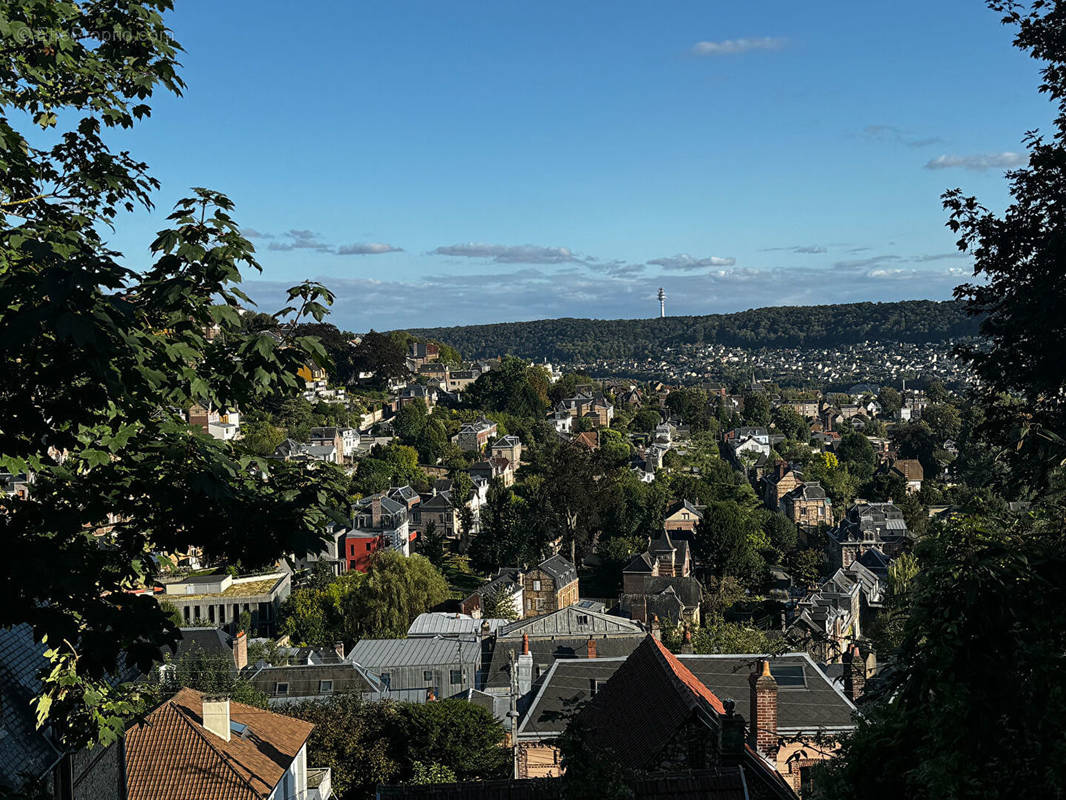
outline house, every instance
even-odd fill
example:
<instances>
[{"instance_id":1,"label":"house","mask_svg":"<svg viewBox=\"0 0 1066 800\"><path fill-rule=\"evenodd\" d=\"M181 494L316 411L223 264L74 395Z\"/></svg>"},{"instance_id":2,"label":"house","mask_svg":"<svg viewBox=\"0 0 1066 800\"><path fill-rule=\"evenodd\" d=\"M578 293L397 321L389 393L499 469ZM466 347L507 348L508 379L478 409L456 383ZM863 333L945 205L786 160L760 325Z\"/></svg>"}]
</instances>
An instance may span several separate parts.
<instances>
[{"instance_id":1,"label":"house","mask_svg":"<svg viewBox=\"0 0 1066 800\"><path fill-rule=\"evenodd\" d=\"M369 568L374 553L387 547L384 537L379 532L350 530L344 536L344 557L346 564L346 571L365 573Z\"/></svg>"},{"instance_id":2,"label":"house","mask_svg":"<svg viewBox=\"0 0 1066 800\"><path fill-rule=\"evenodd\" d=\"M875 397L880 394L881 388L879 385L867 383L859 383L849 387L845 393L854 399L858 400L866 396L871 396Z\"/></svg>"},{"instance_id":3,"label":"house","mask_svg":"<svg viewBox=\"0 0 1066 800\"><path fill-rule=\"evenodd\" d=\"M833 566L847 568L869 550L876 549L889 558L895 558L912 542L913 536L908 529L901 510L890 501L879 503L859 503L850 508L837 528L830 532L829 543L830 560Z\"/></svg>"},{"instance_id":4,"label":"house","mask_svg":"<svg viewBox=\"0 0 1066 800\"><path fill-rule=\"evenodd\" d=\"M810 655L820 663L838 663L851 644L861 638L861 586L850 571L839 569L816 590L809 593L800 601L796 609L796 616L786 631L786 639L794 645L804 647Z\"/></svg>"},{"instance_id":5,"label":"house","mask_svg":"<svg viewBox=\"0 0 1066 800\"><path fill-rule=\"evenodd\" d=\"M446 698L471 689L480 689L478 677L482 656L482 644L478 641L435 636L404 639L364 639L357 642L348 655L347 660L358 664L378 677L391 698L423 703L431 692L436 698Z\"/></svg>"},{"instance_id":6,"label":"house","mask_svg":"<svg viewBox=\"0 0 1066 800\"><path fill-rule=\"evenodd\" d=\"M410 526L407 506L400 503L382 494L376 494L358 500L355 505L353 517L353 533L362 538L372 535L381 537L388 548L406 556L410 555Z\"/></svg>"},{"instance_id":7,"label":"house","mask_svg":"<svg viewBox=\"0 0 1066 800\"><path fill-rule=\"evenodd\" d=\"M186 412L186 418L189 425L219 440L227 441L241 438L240 427L240 413L235 410L220 411L202 406L194 403Z\"/></svg>"},{"instance_id":8,"label":"house","mask_svg":"<svg viewBox=\"0 0 1066 800\"><path fill-rule=\"evenodd\" d=\"M309 440L310 445L323 447L332 445L342 457L341 464L344 458L351 458L359 448L360 440L360 435L357 428L329 426L327 427L314 427L310 429Z\"/></svg>"},{"instance_id":9,"label":"house","mask_svg":"<svg viewBox=\"0 0 1066 800\"><path fill-rule=\"evenodd\" d=\"M684 538L691 539L703 517L705 507L697 505L684 498L668 510L664 520L664 530L671 534L679 534Z\"/></svg>"},{"instance_id":10,"label":"house","mask_svg":"<svg viewBox=\"0 0 1066 800\"><path fill-rule=\"evenodd\" d=\"M733 462L740 467L744 467L746 461L758 462L760 458L764 461L769 457L771 449L771 438L769 432L764 428L741 427L726 433L724 439L727 448L727 452Z\"/></svg>"},{"instance_id":11,"label":"house","mask_svg":"<svg viewBox=\"0 0 1066 800\"><path fill-rule=\"evenodd\" d=\"M476 381L482 373L481 369L474 368L470 369L460 369L450 370L447 376L446 383L446 388L448 392L458 393L463 391Z\"/></svg>"},{"instance_id":12,"label":"house","mask_svg":"<svg viewBox=\"0 0 1066 800\"><path fill-rule=\"evenodd\" d=\"M481 418L475 422L462 424L458 433L451 439L465 452L481 453L492 438L496 436L498 428L496 423L485 418Z\"/></svg>"},{"instance_id":13,"label":"house","mask_svg":"<svg viewBox=\"0 0 1066 800\"><path fill-rule=\"evenodd\" d=\"M494 640L486 671L484 690L490 694L505 695L515 692L523 709L532 698L532 693L557 659L587 658L590 648L602 657L624 657L637 647L646 635L644 628L631 620L587 608L572 605L552 613L519 620L498 630Z\"/></svg>"},{"instance_id":14,"label":"house","mask_svg":"<svg viewBox=\"0 0 1066 800\"><path fill-rule=\"evenodd\" d=\"M459 536L460 530L459 512L454 506L450 491L446 490L437 493L428 498L423 498L420 503L413 507L414 525L419 532L425 532L428 523L433 522L438 532L442 532L449 537Z\"/></svg>"},{"instance_id":15,"label":"house","mask_svg":"<svg viewBox=\"0 0 1066 800\"><path fill-rule=\"evenodd\" d=\"M576 567L571 562L557 555L549 558L522 574L522 579L524 602L524 616L532 616L554 612L578 602L578 579Z\"/></svg>"},{"instance_id":16,"label":"house","mask_svg":"<svg viewBox=\"0 0 1066 800\"><path fill-rule=\"evenodd\" d=\"M748 792L742 796L789 800L797 794L775 766L780 750L777 721L779 686L769 670L769 661L759 660L750 675L739 675L741 682L747 677L749 720L736 711L736 700L723 701L656 638L649 636L599 684L594 677L584 678L575 689L589 699L578 708L574 721L583 731L586 747L598 757L643 774L669 773L673 774L723 766L741 769ZM530 744L519 739L516 771L519 776L531 774L530 756L536 755L541 763L547 760L543 749L553 747L541 741Z\"/></svg>"},{"instance_id":17,"label":"house","mask_svg":"<svg viewBox=\"0 0 1066 800\"><path fill-rule=\"evenodd\" d=\"M920 491L924 477L924 470L919 460L915 459L894 459L891 464L891 472L904 480L906 484L906 489L908 493L914 493Z\"/></svg>"},{"instance_id":18,"label":"house","mask_svg":"<svg viewBox=\"0 0 1066 800\"><path fill-rule=\"evenodd\" d=\"M490 576L489 580L460 602L460 612L479 620L482 616L486 598L493 598L500 601L509 600L515 614L519 617L523 615L525 607L524 602L524 585L521 572L518 568L506 567L500 569L494 574Z\"/></svg>"},{"instance_id":19,"label":"house","mask_svg":"<svg viewBox=\"0 0 1066 800\"><path fill-rule=\"evenodd\" d=\"M320 552L314 553L310 552L300 558L290 554L287 561L295 572L302 572L312 569L318 564L324 564L329 566L334 575L340 575L348 570L348 562L345 552L345 542L350 529L331 523L327 528L327 537Z\"/></svg>"},{"instance_id":20,"label":"house","mask_svg":"<svg viewBox=\"0 0 1066 800\"><path fill-rule=\"evenodd\" d=\"M0 472L0 495L25 500L29 495L29 490L33 480L32 474L24 473L20 473Z\"/></svg>"},{"instance_id":21,"label":"house","mask_svg":"<svg viewBox=\"0 0 1066 800\"><path fill-rule=\"evenodd\" d=\"M414 383L406 386L399 392L397 400L398 408L401 408L414 402L421 402L425 405L427 412L432 412L436 405L438 397L437 389L433 387Z\"/></svg>"},{"instance_id":22,"label":"house","mask_svg":"<svg viewBox=\"0 0 1066 800\"><path fill-rule=\"evenodd\" d=\"M275 450L274 457L286 461L319 461L337 464L343 463L343 447L331 440L323 444L302 443L286 437Z\"/></svg>"},{"instance_id":23,"label":"house","mask_svg":"<svg viewBox=\"0 0 1066 800\"><path fill-rule=\"evenodd\" d=\"M506 459L516 466L520 463L521 459L523 445L519 437L512 435L507 435L496 440L491 446L491 454L493 458L502 458Z\"/></svg>"},{"instance_id":24,"label":"house","mask_svg":"<svg viewBox=\"0 0 1066 800\"><path fill-rule=\"evenodd\" d=\"M792 465L783 461L778 461L770 472L763 476L763 502L766 508L775 512L783 509L785 496L802 485L803 481L800 472Z\"/></svg>"},{"instance_id":25,"label":"house","mask_svg":"<svg viewBox=\"0 0 1066 800\"><path fill-rule=\"evenodd\" d=\"M235 627L241 614L246 612L251 615L253 627L261 631L271 631L277 622L280 605L289 596L291 589L291 575L287 571L236 577L227 573L186 576L168 580L163 585L162 599L177 609L186 624L207 622L212 625Z\"/></svg>"},{"instance_id":26,"label":"house","mask_svg":"<svg viewBox=\"0 0 1066 800\"><path fill-rule=\"evenodd\" d=\"M425 363L435 361L439 359L439 347L436 343L428 342L412 341L408 347L407 358L415 362L416 369L420 367Z\"/></svg>"},{"instance_id":27,"label":"house","mask_svg":"<svg viewBox=\"0 0 1066 800\"><path fill-rule=\"evenodd\" d=\"M238 673L248 665L247 634L241 630L235 635L231 635L221 628L202 626L179 628L180 640L170 648L171 652L166 658L166 663L159 668L162 675L184 659L192 657L224 658L231 670L232 674Z\"/></svg>"},{"instance_id":28,"label":"house","mask_svg":"<svg viewBox=\"0 0 1066 800\"><path fill-rule=\"evenodd\" d=\"M493 456L492 458L477 462L470 466L467 471L472 478L477 478L488 484L495 480L500 480L506 488L514 484L515 476L515 469L516 463L503 456Z\"/></svg>"},{"instance_id":29,"label":"house","mask_svg":"<svg viewBox=\"0 0 1066 800\"><path fill-rule=\"evenodd\" d=\"M776 752L763 752L792 790L802 794L814 763L831 756L840 737L855 729L855 707L851 699L835 685L806 652L793 652L779 655L769 662L770 676L777 685L776 696L766 680L756 688L754 705L751 676L762 657L752 654L696 655L682 653L674 657L696 681L718 697L734 699L734 714L749 721L760 699L775 702L776 719L772 721L768 713L763 718L763 741L768 744L772 737L770 728L787 743L777 745ZM599 657L591 659L556 660L518 726L516 739L520 777L551 777L559 774L558 754L552 743L565 726L565 711L584 707L609 685L625 664L626 658ZM652 749L665 743L657 738L647 744ZM653 709L659 704L641 705L641 710ZM647 680L655 681L643 670ZM625 714L625 706L616 710ZM656 723L654 730L663 730Z\"/></svg>"},{"instance_id":30,"label":"house","mask_svg":"<svg viewBox=\"0 0 1066 800\"><path fill-rule=\"evenodd\" d=\"M823 524L829 524L833 521L832 512L832 504L823 487L816 481L805 481L782 498L782 509L785 515L798 526L804 529L814 529Z\"/></svg>"},{"instance_id":31,"label":"house","mask_svg":"<svg viewBox=\"0 0 1066 800\"><path fill-rule=\"evenodd\" d=\"M558 408L549 414L549 419L556 432L562 434L568 434L572 432L573 422L574 418L566 408Z\"/></svg>"},{"instance_id":32,"label":"house","mask_svg":"<svg viewBox=\"0 0 1066 800\"><path fill-rule=\"evenodd\" d=\"M691 576L692 561L688 540L673 537L665 531L658 540L649 540L648 549L634 557L623 570L623 588L619 601L620 611L635 620L648 624L655 618L676 624L687 623L698 627L700 618L700 604L703 598L702 587L698 579Z\"/></svg>"},{"instance_id":33,"label":"house","mask_svg":"<svg viewBox=\"0 0 1066 800\"><path fill-rule=\"evenodd\" d=\"M185 688L127 729L124 739L126 786L126 800L159 800L163 798L187 797L202 800L228 800L239 797L249 800L327 800L331 795L329 770L308 770L307 743L313 724Z\"/></svg>"},{"instance_id":34,"label":"house","mask_svg":"<svg viewBox=\"0 0 1066 800\"><path fill-rule=\"evenodd\" d=\"M585 431L575 435L571 440L571 444L578 448L590 451L594 451L599 449L599 438L598 431Z\"/></svg>"},{"instance_id":35,"label":"house","mask_svg":"<svg viewBox=\"0 0 1066 800\"><path fill-rule=\"evenodd\" d=\"M327 700L335 694L346 693L357 693L366 701L378 701L388 696L388 691L378 678L359 664L339 658L335 663L278 665L256 664L246 676L250 684L266 694L272 707L308 701Z\"/></svg>"}]
</instances>

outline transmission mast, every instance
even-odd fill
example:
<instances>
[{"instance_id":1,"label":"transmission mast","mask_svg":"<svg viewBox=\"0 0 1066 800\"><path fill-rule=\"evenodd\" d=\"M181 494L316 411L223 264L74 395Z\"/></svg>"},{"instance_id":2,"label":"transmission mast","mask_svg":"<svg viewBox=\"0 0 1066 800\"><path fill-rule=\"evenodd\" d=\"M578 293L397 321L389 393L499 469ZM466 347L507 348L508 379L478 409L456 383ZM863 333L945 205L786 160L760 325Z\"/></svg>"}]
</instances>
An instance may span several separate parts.
<instances>
[{"instance_id":1,"label":"transmission mast","mask_svg":"<svg viewBox=\"0 0 1066 800\"><path fill-rule=\"evenodd\" d=\"M665 303L666 295L663 288L660 287L658 290L658 299L660 303L660 317L663 318L665 317Z\"/></svg>"}]
</instances>

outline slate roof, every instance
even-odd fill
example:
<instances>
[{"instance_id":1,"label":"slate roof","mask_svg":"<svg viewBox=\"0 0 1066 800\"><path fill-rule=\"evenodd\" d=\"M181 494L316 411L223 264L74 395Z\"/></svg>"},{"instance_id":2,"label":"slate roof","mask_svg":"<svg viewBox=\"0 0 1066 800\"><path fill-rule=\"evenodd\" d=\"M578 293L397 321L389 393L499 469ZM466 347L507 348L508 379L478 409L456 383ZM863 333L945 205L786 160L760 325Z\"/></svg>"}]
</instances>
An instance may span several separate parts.
<instances>
[{"instance_id":1,"label":"slate roof","mask_svg":"<svg viewBox=\"0 0 1066 800\"><path fill-rule=\"evenodd\" d=\"M538 566L539 569L547 573L555 580L557 589L567 585L578 579L576 568L571 562L561 556L555 555L541 562Z\"/></svg>"},{"instance_id":2,"label":"slate roof","mask_svg":"<svg viewBox=\"0 0 1066 800\"><path fill-rule=\"evenodd\" d=\"M386 496L379 494L365 497L357 501L356 504L364 514L372 507L372 501L376 498L380 498L381 504L381 511L385 514L396 514L406 510L406 506Z\"/></svg>"},{"instance_id":3,"label":"slate roof","mask_svg":"<svg viewBox=\"0 0 1066 800\"><path fill-rule=\"evenodd\" d=\"M25 623L9 628L0 628L0 728L6 735L0 736L0 786L17 787L25 777L39 778L57 761L61 753L45 732L36 730L35 714L29 703L40 687L38 673L47 663L44 657L46 646L35 640L31 627Z\"/></svg>"},{"instance_id":4,"label":"slate roof","mask_svg":"<svg viewBox=\"0 0 1066 800\"><path fill-rule=\"evenodd\" d=\"M344 692L371 693L380 693L384 688L377 677L371 674L359 664L346 661L340 663L275 666L266 665L257 666L248 678L252 685L267 694L272 704L313 699L325 699L332 695ZM277 684L287 684L288 690L283 694L276 692ZM323 688L322 681L330 682L328 687Z\"/></svg>"},{"instance_id":5,"label":"slate roof","mask_svg":"<svg viewBox=\"0 0 1066 800\"><path fill-rule=\"evenodd\" d=\"M771 659L771 674L796 673L797 668L802 670L804 686L778 686L778 730L789 732L848 729L854 726L852 715L855 708L828 676L804 653L789 653ZM557 716L568 707L587 701L590 697L593 680L605 684L622 666L624 658L558 660L542 682L540 689L519 727L518 735L548 736L561 730ZM755 654L703 655L681 655L676 658L719 698L735 700L737 713L750 720L750 691L748 677L760 656Z\"/></svg>"},{"instance_id":6,"label":"slate roof","mask_svg":"<svg viewBox=\"0 0 1066 800\"><path fill-rule=\"evenodd\" d=\"M644 630L638 623L626 618L608 614L598 609L581 605L586 601L537 616L524 618L505 625L498 633L500 639L520 639L524 633L532 637L569 637L608 634L634 634L643 635Z\"/></svg>"},{"instance_id":7,"label":"slate roof","mask_svg":"<svg viewBox=\"0 0 1066 800\"><path fill-rule=\"evenodd\" d=\"M558 659L584 658L587 654L588 635L571 636L529 637L529 646L533 659L535 681L538 676L546 675L552 664ZM511 638L497 638L490 658L485 680L485 689L507 689L510 685L509 657L512 652L516 658L522 651L523 643L521 637ZM598 656L602 658L627 657L641 642L646 635L642 633L594 635Z\"/></svg>"},{"instance_id":8,"label":"slate roof","mask_svg":"<svg viewBox=\"0 0 1066 800\"><path fill-rule=\"evenodd\" d=\"M185 656L197 650L207 655L226 655L232 664L233 644L233 637L220 628L210 627L181 627L179 631L181 637L174 647L172 661L179 661ZM233 671L236 671L236 664L233 662Z\"/></svg>"},{"instance_id":9,"label":"slate roof","mask_svg":"<svg viewBox=\"0 0 1066 800\"><path fill-rule=\"evenodd\" d=\"M463 641L436 636L406 639L363 639L354 645L346 659L378 673L382 668L409 666L455 664L460 659L465 664L479 661L481 656L481 643L474 641Z\"/></svg>"},{"instance_id":10,"label":"slate roof","mask_svg":"<svg viewBox=\"0 0 1066 800\"><path fill-rule=\"evenodd\" d=\"M136 724L127 731L125 739L127 786L127 800L262 800L270 795L310 735L312 724L235 702L230 703L230 720L247 726L246 736L232 735L228 743L202 727L202 693L186 688L150 713L144 722Z\"/></svg>"},{"instance_id":11,"label":"slate roof","mask_svg":"<svg viewBox=\"0 0 1066 800\"><path fill-rule=\"evenodd\" d=\"M612 753L615 760L639 769L650 766L661 749L677 730L696 714L716 719L724 710L721 700L705 686L655 638L647 636L581 710L577 717L598 746Z\"/></svg>"}]
</instances>

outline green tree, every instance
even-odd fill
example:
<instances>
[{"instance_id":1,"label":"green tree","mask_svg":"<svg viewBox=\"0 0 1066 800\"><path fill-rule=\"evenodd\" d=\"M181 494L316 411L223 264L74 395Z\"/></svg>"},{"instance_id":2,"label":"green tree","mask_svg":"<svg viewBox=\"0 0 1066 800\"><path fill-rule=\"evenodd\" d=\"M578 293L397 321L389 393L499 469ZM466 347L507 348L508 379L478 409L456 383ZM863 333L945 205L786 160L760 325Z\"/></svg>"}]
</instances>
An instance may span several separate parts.
<instances>
[{"instance_id":1,"label":"green tree","mask_svg":"<svg viewBox=\"0 0 1066 800\"><path fill-rule=\"evenodd\" d=\"M506 777L512 764L511 751L503 746L505 733L502 727L489 711L464 700L446 699L429 703L400 705L398 721L402 729L401 737L405 747L404 760L410 763L418 762L443 765L453 772L460 781Z\"/></svg>"},{"instance_id":2,"label":"green tree","mask_svg":"<svg viewBox=\"0 0 1066 800\"><path fill-rule=\"evenodd\" d=\"M749 425L767 427L771 421L771 411L769 399L764 392L748 392L743 395L743 420Z\"/></svg>"},{"instance_id":3,"label":"green tree","mask_svg":"<svg viewBox=\"0 0 1066 800\"><path fill-rule=\"evenodd\" d=\"M241 446L251 454L259 456L272 456L277 448L285 438L285 430L275 426L264 420L259 420L242 424L242 433Z\"/></svg>"},{"instance_id":4,"label":"green tree","mask_svg":"<svg viewBox=\"0 0 1066 800\"><path fill-rule=\"evenodd\" d=\"M352 368L357 373L372 373L374 383L383 388L389 380L408 377L405 347L391 336L372 330L365 335L354 349L352 356Z\"/></svg>"},{"instance_id":5,"label":"green tree","mask_svg":"<svg viewBox=\"0 0 1066 800\"><path fill-rule=\"evenodd\" d=\"M345 618L351 627L349 638L363 637L392 638L403 637L415 616L430 610L448 598L448 586L443 576L424 556L414 555L407 557L393 551L379 551L373 557L364 577L342 601Z\"/></svg>"},{"instance_id":6,"label":"green tree","mask_svg":"<svg viewBox=\"0 0 1066 800\"><path fill-rule=\"evenodd\" d=\"M748 587L758 585L764 577L766 564L759 552L759 546L762 536L750 514L735 501L716 501L708 505L694 537L694 548L699 561L705 565L712 574L720 578L727 576L735 577Z\"/></svg>"},{"instance_id":7,"label":"green tree","mask_svg":"<svg viewBox=\"0 0 1066 800\"><path fill-rule=\"evenodd\" d=\"M634 415L629 427L634 431L645 432L651 432L662 420L661 416L655 409L649 408L642 408Z\"/></svg>"},{"instance_id":8,"label":"green tree","mask_svg":"<svg viewBox=\"0 0 1066 800\"><path fill-rule=\"evenodd\" d=\"M853 431L842 436L840 441L835 450L838 459L859 481L867 481L872 477L876 463L876 456L872 445L867 437L861 433Z\"/></svg>"},{"instance_id":9,"label":"green tree","mask_svg":"<svg viewBox=\"0 0 1066 800\"><path fill-rule=\"evenodd\" d=\"M810 440L810 429L806 420L789 405L780 405L772 411L772 421L777 430L791 440L806 443Z\"/></svg>"},{"instance_id":10,"label":"green tree","mask_svg":"<svg viewBox=\"0 0 1066 800\"><path fill-rule=\"evenodd\" d=\"M264 709L268 707L268 696L253 686L249 681L238 674L232 657L222 653L207 653L194 644L180 659L166 657L161 668L152 670L146 685L146 706L151 707L160 704L171 697L185 686L211 695L225 695L237 702Z\"/></svg>"},{"instance_id":11,"label":"green tree","mask_svg":"<svg viewBox=\"0 0 1066 800\"><path fill-rule=\"evenodd\" d=\"M240 232L227 197L204 188L179 201L149 248L152 260L127 266L105 237L124 212L150 207L157 182L131 153L111 150L112 128L131 128L150 113L154 92L181 93L176 44L163 19L169 1L67 3L16 0L3 6L4 68L0 77L0 209L0 399L5 421L0 437L0 468L36 475L31 498L20 503L0 498L0 529L11 556L4 567L0 627L30 622L37 637L47 637L49 665L35 709L71 747L89 740L111 742L122 728L121 718L136 710L139 687L111 687L104 676L115 672L120 660L146 671L178 633L151 595L133 596L129 588L156 580L155 551L184 552L199 546L213 560L266 560L319 548L329 508L342 501L339 482L328 472L260 462L257 466L233 446L190 431L181 416L193 403L214 408L255 408L271 397L295 394L300 364L327 362L320 344L287 328L280 340L243 326L238 309L250 302L238 289L242 269L257 269L252 245ZM289 293L293 307L274 316L280 322L323 317L330 296L318 285L307 284Z\"/></svg>"},{"instance_id":12,"label":"green tree","mask_svg":"<svg viewBox=\"0 0 1066 800\"><path fill-rule=\"evenodd\" d=\"M878 397L878 401L882 408L882 415L889 417L895 417L902 406L902 398L899 391L891 387L882 387Z\"/></svg>"}]
</instances>

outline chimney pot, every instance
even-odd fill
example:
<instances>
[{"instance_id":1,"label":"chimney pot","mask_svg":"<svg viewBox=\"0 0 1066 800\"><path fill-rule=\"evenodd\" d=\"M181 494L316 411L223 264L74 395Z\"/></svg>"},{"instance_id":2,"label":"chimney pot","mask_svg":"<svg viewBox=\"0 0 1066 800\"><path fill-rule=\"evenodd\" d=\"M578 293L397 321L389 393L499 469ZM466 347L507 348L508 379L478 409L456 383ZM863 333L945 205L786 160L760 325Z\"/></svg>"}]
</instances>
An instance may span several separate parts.
<instances>
[{"instance_id":1,"label":"chimney pot","mask_svg":"<svg viewBox=\"0 0 1066 800\"><path fill-rule=\"evenodd\" d=\"M530 652L529 645L529 641L528 634L523 634L522 643L522 654L527 656Z\"/></svg>"},{"instance_id":2,"label":"chimney pot","mask_svg":"<svg viewBox=\"0 0 1066 800\"><path fill-rule=\"evenodd\" d=\"M345 646L343 641L339 641L334 644L334 649L337 656L340 660L343 660L345 656Z\"/></svg>"},{"instance_id":3,"label":"chimney pot","mask_svg":"<svg viewBox=\"0 0 1066 800\"><path fill-rule=\"evenodd\" d=\"M234 663L238 672L243 670L248 665L247 639L246 631L238 631L233 641L233 653Z\"/></svg>"}]
</instances>

